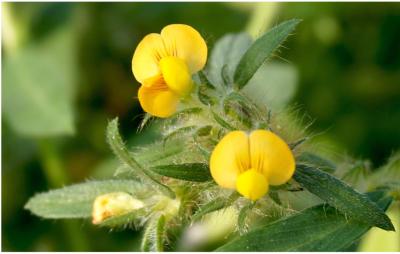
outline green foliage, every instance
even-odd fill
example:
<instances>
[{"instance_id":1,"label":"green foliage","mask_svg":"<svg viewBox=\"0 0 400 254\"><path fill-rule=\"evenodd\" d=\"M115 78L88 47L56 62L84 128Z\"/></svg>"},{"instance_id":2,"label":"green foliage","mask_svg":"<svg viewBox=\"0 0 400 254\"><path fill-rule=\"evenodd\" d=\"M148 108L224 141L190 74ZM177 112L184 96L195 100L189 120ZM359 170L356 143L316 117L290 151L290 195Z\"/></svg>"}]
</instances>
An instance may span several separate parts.
<instances>
[{"instance_id":1,"label":"green foliage","mask_svg":"<svg viewBox=\"0 0 400 254\"><path fill-rule=\"evenodd\" d=\"M41 217L54 219L67 218L87 218L91 216L92 212L92 206L94 201L97 196L112 192L125 192L130 193L135 196L142 196L147 190L146 186L136 181L128 180L107 180L103 181L94 181L73 185L59 189L48 191L50 192L38 194L31 198L24 207L36 215Z\"/></svg>"},{"instance_id":2,"label":"green foliage","mask_svg":"<svg viewBox=\"0 0 400 254\"><path fill-rule=\"evenodd\" d=\"M109 123L107 130L107 139L112 149L119 159L133 170L140 178L144 182L145 182L168 196L175 199L175 193L167 186L163 184L155 178L151 171L142 167L129 153L127 149L124 145L121 137L118 130L118 117Z\"/></svg>"},{"instance_id":3,"label":"green foliage","mask_svg":"<svg viewBox=\"0 0 400 254\"><path fill-rule=\"evenodd\" d=\"M371 201L368 197L363 194L359 193L352 188L333 176L318 169L302 165L298 165L295 172L294 179L298 182L305 188L325 201L332 206L335 207L344 214L349 217L369 225L372 226L376 226L386 230L395 230L390 220L384 212Z\"/></svg>"},{"instance_id":4,"label":"green foliage","mask_svg":"<svg viewBox=\"0 0 400 254\"><path fill-rule=\"evenodd\" d=\"M240 90L244 87L262 65L270 56L280 45L293 31L300 21L301 20L294 19L292 20L286 21L273 28L269 31L256 40L241 58L235 71L234 78L234 82Z\"/></svg>"},{"instance_id":5,"label":"green foliage","mask_svg":"<svg viewBox=\"0 0 400 254\"><path fill-rule=\"evenodd\" d=\"M187 181L202 182L212 180L209 169L207 164L201 163L185 163L183 164L160 165L159 166L151 167L150 169L155 172L161 175Z\"/></svg>"},{"instance_id":6,"label":"green foliage","mask_svg":"<svg viewBox=\"0 0 400 254\"><path fill-rule=\"evenodd\" d=\"M367 232L371 225L361 223L355 220L352 220L341 214L334 208L326 205L318 205L318 206L307 209L299 213L268 225L254 230L236 239L217 249L217 251L282 251L286 252L293 251L342 251L350 245L366 232ZM381 192L368 194L379 205L382 210L386 210L391 201L391 197L387 197Z\"/></svg>"},{"instance_id":7,"label":"green foliage","mask_svg":"<svg viewBox=\"0 0 400 254\"><path fill-rule=\"evenodd\" d=\"M336 165L331 161L327 159L321 157L313 153L308 152L304 152L299 156L298 161L305 165L309 166L325 171L329 173L333 173L336 169Z\"/></svg>"},{"instance_id":8,"label":"green foliage","mask_svg":"<svg viewBox=\"0 0 400 254\"><path fill-rule=\"evenodd\" d=\"M232 80L233 82L233 75L240 60L242 56L251 44L252 40L248 34L244 33L237 34L230 34L226 35L217 41L213 49L210 57L208 61L207 70L207 75L210 82L215 85L221 89L225 89L223 88L225 83L223 75L227 76L225 79Z\"/></svg>"},{"instance_id":9,"label":"green foliage","mask_svg":"<svg viewBox=\"0 0 400 254\"><path fill-rule=\"evenodd\" d=\"M192 220L196 220L207 214L227 207L231 206L234 201L239 198L238 194L236 192L227 197L219 197L212 200L211 201L200 206L196 213L194 214Z\"/></svg>"},{"instance_id":10,"label":"green foliage","mask_svg":"<svg viewBox=\"0 0 400 254\"><path fill-rule=\"evenodd\" d=\"M227 233L243 235L217 250L254 251L291 251L316 250L324 251L343 250L373 226L392 231L394 226L384 212L391 200L382 193L371 194L371 199L356 190L331 174L337 173L335 164L324 158L309 152L303 142L309 139L300 123L293 128L293 119L278 111L285 107L293 95L297 81L297 71L288 64L264 63L295 28L300 20L289 20L273 28L254 42L245 34L227 35L217 42L211 54L206 71L194 76L195 82L200 82L195 93L182 101L180 111L166 120L153 120L155 124L160 124L158 141L131 149L126 146L119 132L118 118L110 121L107 127L107 140L112 150L122 164L115 173L118 177L138 180L113 180L76 185L36 196L25 206L34 213L45 218L86 218L90 216L92 204L97 195L118 191L130 193L144 204L143 208L106 219L99 226L114 228L132 226L145 228L141 247L143 251L155 251L172 250L187 226L195 224L199 226L206 217L212 217L215 211L227 208L235 215L236 231ZM238 192L222 189L212 181L208 162L211 152L220 139L229 131L238 130L250 131L259 128L272 130L285 139L296 155L297 167L293 180L284 185L271 187L269 195L255 202L239 198ZM152 118L146 114L141 127L145 126ZM390 162L383 170L390 170L398 164ZM387 182L381 182L386 188ZM380 208L372 200L376 200Z\"/></svg>"},{"instance_id":11,"label":"green foliage","mask_svg":"<svg viewBox=\"0 0 400 254\"><path fill-rule=\"evenodd\" d=\"M75 84L76 68L76 61L74 52L75 48L71 34L74 32L71 26L63 27L55 31L49 36L33 45L28 46L10 54L4 62L3 79L3 112L7 121L14 130L20 134L28 136L41 137L45 137L59 135L69 135L73 134L75 130L74 123L73 96Z\"/></svg>"}]
</instances>

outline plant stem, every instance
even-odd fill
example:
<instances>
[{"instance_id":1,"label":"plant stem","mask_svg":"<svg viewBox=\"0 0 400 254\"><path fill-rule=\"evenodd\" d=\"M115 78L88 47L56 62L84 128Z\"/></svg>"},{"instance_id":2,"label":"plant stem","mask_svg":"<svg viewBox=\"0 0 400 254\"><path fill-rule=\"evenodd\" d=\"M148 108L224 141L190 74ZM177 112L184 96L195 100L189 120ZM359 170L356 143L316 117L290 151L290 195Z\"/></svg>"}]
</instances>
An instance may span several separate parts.
<instances>
[{"instance_id":1,"label":"plant stem","mask_svg":"<svg viewBox=\"0 0 400 254\"><path fill-rule=\"evenodd\" d=\"M61 187L69 182L69 178L63 165L61 157L60 151L53 139L39 139L38 142L38 147L40 159L42 165L42 169L47 181L51 187L56 188ZM79 221L63 221L62 223L65 236L70 246L72 251L85 251L89 250L88 242L86 236L80 228Z\"/></svg>"},{"instance_id":2,"label":"plant stem","mask_svg":"<svg viewBox=\"0 0 400 254\"><path fill-rule=\"evenodd\" d=\"M254 9L251 16L249 21L246 27L246 31L254 38L257 38L258 36L266 31L272 22L272 20L278 9L279 5L280 4L276 2L273 2L269 3L255 3L254 5Z\"/></svg>"}]
</instances>

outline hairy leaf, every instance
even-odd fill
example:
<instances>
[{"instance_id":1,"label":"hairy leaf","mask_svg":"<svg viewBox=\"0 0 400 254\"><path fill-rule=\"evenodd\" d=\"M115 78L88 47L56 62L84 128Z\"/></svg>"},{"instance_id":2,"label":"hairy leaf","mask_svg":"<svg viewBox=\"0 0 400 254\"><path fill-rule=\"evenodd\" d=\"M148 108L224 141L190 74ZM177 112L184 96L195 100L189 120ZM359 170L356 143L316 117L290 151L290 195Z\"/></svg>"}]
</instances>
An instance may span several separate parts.
<instances>
[{"instance_id":1,"label":"hairy leaf","mask_svg":"<svg viewBox=\"0 0 400 254\"><path fill-rule=\"evenodd\" d=\"M31 198L24 207L36 215L46 218L60 219L61 218L86 218L91 216L93 202L97 196L112 192L126 192L131 194L136 197L143 195L147 188L139 182L130 180L108 180L104 181L94 181L73 185L43 193L38 194Z\"/></svg>"},{"instance_id":2,"label":"hairy leaf","mask_svg":"<svg viewBox=\"0 0 400 254\"><path fill-rule=\"evenodd\" d=\"M333 173L336 169L336 165L331 161L321 157L315 154L307 152L304 152L299 156L298 161L302 163L303 164L316 168L320 169L329 173Z\"/></svg>"},{"instance_id":3,"label":"hairy leaf","mask_svg":"<svg viewBox=\"0 0 400 254\"><path fill-rule=\"evenodd\" d=\"M301 21L297 19L291 19L293 20L286 21L273 28L266 33L255 41L246 52L241 59L235 71L234 77L234 81L240 90L244 87L262 65L279 46L293 31L297 25Z\"/></svg>"},{"instance_id":4,"label":"hairy leaf","mask_svg":"<svg viewBox=\"0 0 400 254\"><path fill-rule=\"evenodd\" d=\"M292 251L340 251L347 247L362 236L365 232L369 230L370 225L362 223L356 220L352 220L341 214L334 208L327 205L320 205L307 209L297 214L277 221L257 229L253 230L247 234L239 237L217 249L217 251L283 251L287 252ZM378 203L381 209L386 210L392 200L382 192L369 193L371 199Z\"/></svg>"},{"instance_id":5,"label":"hairy leaf","mask_svg":"<svg viewBox=\"0 0 400 254\"><path fill-rule=\"evenodd\" d=\"M207 164L201 163L186 163L182 164L161 165L150 168L158 174L169 177L184 180L198 182L202 182L207 181L212 179L209 169Z\"/></svg>"},{"instance_id":6,"label":"hairy leaf","mask_svg":"<svg viewBox=\"0 0 400 254\"><path fill-rule=\"evenodd\" d=\"M223 208L231 206L233 202L237 200L239 196L235 191L231 196L227 198L223 197L219 197L201 206L200 207L198 211L193 215L193 220L196 220L200 218L206 214L219 210Z\"/></svg>"},{"instance_id":7,"label":"hairy leaf","mask_svg":"<svg viewBox=\"0 0 400 254\"><path fill-rule=\"evenodd\" d=\"M318 169L311 167L302 165L298 165L293 178L309 191L322 199L332 206L335 207L344 214L349 217L372 226L376 226L386 230L395 230L390 220L383 210L381 209L365 195L358 192L345 183L331 175Z\"/></svg>"},{"instance_id":8,"label":"hairy leaf","mask_svg":"<svg viewBox=\"0 0 400 254\"><path fill-rule=\"evenodd\" d=\"M218 87L223 87L225 83L224 78L229 80L233 80L233 75L235 71L237 65L240 59L243 55L250 45L252 41L251 37L245 33L240 33L236 34L230 34L226 35L220 39L216 42L208 62L207 70L208 78L212 84Z\"/></svg>"}]
</instances>

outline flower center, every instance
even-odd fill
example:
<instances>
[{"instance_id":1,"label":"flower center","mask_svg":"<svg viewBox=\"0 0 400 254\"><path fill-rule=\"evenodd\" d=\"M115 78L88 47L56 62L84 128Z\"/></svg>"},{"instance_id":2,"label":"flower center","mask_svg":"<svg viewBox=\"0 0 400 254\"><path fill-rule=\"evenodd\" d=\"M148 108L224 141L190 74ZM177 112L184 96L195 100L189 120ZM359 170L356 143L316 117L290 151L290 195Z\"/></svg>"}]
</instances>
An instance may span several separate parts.
<instances>
[{"instance_id":1,"label":"flower center","mask_svg":"<svg viewBox=\"0 0 400 254\"><path fill-rule=\"evenodd\" d=\"M161 58L159 65L163 78L165 82L169 88L171 90L175 93L181 96L185 96L189 94L193 87L193 84L189 70L189 69L185 61L179 58L171 56Z\"/></svg>"},{"instance_id":2,"label":"flower center","mask_svg":"<svg viewBox=\"0 0 400 254\"><path fill-rule=\"evenodd\" d=\"M266 177L255 169L254 168L250 168L250 169L240 174L237 179L236 183L236 187L238 192L245 197L250 199L254 201L260 198L265 195L268 191L269 186Z\"/></svg>"}]
</instances>

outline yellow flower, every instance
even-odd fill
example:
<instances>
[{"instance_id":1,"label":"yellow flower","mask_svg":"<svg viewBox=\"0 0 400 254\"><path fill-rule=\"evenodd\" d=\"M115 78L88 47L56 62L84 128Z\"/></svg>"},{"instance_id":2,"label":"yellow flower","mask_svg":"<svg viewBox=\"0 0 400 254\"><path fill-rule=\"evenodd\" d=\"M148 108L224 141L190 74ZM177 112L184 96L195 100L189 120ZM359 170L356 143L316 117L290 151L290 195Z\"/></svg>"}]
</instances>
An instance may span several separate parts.
<instances>
[{"instance_id":1,"label":"yellow flower","mask_svg":"<svg viewBox=\"0 0 400 254\"><path fill-rule=\"evenodd\" d=\"M186 96L192 90L193 84L191 75L197 72L203 68L206 62L207 56L207 47L205 41L195 29L187 25L179 24L172 24L163 28L160 34L152 33L144 37L135 50L132 61L132 70L135 77L142 85L139 89L138 96L141 105L144 110L152 115L160 117L167 117L173 114L176 110L179 102L181 98Z\"/></svg>"},{"instance_id":2,"label":"yellow flower","mask_svg":"<svg viewBox=\"0 0 400 254\"><path fill-rule=\"evenodd\" d=\"M226 188L235 189L244 196L252 200L257 200L267 193L270 185L280 185L286 183L293 175L295 168L295 162L293 154L287 144L278 136L270 131L262 130L254 130L249 135L242 131L233 131L224 136L214 149L210 159L210 165L211 175L219 186Z\"/></svg>"},{"instance_id":3,"label":"yellow flower","mask_svg":"<svg viewBox=\"0 0 400 254\"><path fill-rule=\"evenodd\" d=\"M144 203L141 201L134 198L127 193L121 192L114 192L98 196L95 200L93 204L92 213L92 224L98 224L102 222L106 219L115 216L121 215L144 207Z\"/></svg>"}]
</instances>

